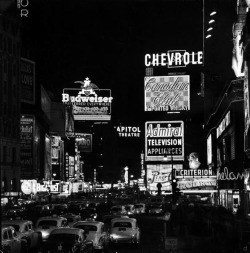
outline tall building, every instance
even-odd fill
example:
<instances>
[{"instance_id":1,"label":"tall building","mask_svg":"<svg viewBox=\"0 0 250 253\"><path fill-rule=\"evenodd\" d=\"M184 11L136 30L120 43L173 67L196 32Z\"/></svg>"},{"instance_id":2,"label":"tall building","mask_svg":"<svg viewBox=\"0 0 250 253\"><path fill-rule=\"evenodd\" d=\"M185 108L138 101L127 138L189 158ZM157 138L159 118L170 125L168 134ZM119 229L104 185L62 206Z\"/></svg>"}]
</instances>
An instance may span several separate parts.
<instances>
[{"instance_id":1,"label":"tall building","mask_svg":"<svg viewBox=\"0 0 250 253\"><path fill-rule=\"evenodd\" d=\"M20 161L19 157L20 151L20 129L19 125L20 119L20 87L19 83L20 77L19 71L20 69L21 47L20 33L21 32L18 20L14 17L6 13L5 9L5 5L1 4L0 15L0 91L0 159L1 181L1 197L10 197L17 196L20 189Z\"/></svg>"}]
</instances>

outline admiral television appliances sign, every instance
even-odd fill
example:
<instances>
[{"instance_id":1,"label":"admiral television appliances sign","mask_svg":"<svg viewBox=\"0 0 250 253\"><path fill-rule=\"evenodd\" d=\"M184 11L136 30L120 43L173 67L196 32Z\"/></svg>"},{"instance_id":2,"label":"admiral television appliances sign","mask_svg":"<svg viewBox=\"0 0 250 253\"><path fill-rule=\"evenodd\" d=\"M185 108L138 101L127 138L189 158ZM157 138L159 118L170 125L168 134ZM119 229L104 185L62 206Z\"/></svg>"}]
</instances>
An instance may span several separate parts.
<instances>
[{"instance_id":1,"label":"admiral television appliances sign","mask_svg":"<svg viewBox=\"0 0 250 253\"><path fill-rule=\"evenodd\" d=\"M144 83L145 103L145 108L144 106L145 111L173 111L190 110L190 80L189 75L183 75L179 76L155 76L145 77Z\"/></svg>"},{"instance_id":2,"label":"admiral television appliances sign","mask_svg":"<svg viewBox=\"0 0 250 253\"><path fill-rule=\"evenodd\" d=\"M174 68L185 67L188 65L201 65L203 62L203 53L202 51L194 52L188 52L185 50L170 50L166 52L168 53L154 54L146 54L145 57L145 66L148 67L162 66L166 66L169 68Z\"/></svg>"},{"instance_id":3,"label":"admiral television appliances sign","mask_svg":"<svg viewBox=\"0 0 250 253\"><path fill-rule=\"evenodd\" d=\"M145 151L146 149L145 160L148 161L163 161L164 156L171 156L175 160L184 160L184 121L152 121L145 123Z\"/></svg>"},{"instance_id":4,"label":"admiral television appliances sign","mask_svg":"<svg viewBox=\"0 0 250 253\"><path fill-rule=\"evenodd\" d=\"M74 120L111 120L111 105L113 98L111 95L111 89L100 89L87 78L83 81L77 81L74 83L82 83L81 88L67 88L63 89L62 102L67 105L72 105L73 114Z\"/></svg>"}]
</instances>

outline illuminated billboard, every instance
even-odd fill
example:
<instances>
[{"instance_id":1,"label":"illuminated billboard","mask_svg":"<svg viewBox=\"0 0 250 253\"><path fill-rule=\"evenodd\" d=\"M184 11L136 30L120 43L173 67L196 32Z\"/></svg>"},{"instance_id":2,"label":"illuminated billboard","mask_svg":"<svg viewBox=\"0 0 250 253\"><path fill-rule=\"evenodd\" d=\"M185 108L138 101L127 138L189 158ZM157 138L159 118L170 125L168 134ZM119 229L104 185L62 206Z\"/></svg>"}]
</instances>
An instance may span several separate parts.
<instances>
[{"instance_id":1,"label":"illuminated billboard","mask_svg":"<svg viewBox=\"0 0 250 253\"><path fill-rule=\"evenodd\" d=\"M78 148L78 151L83 152L92 152L92 134L82 133L75 133L75 142Z\"/></svg>"},{"instance_id":2,"label":"illuminated billboard","mask_svg":"<svg viewBox=\"0 0 250 253\"><path fill-rule=\"evenodd\" d=\"M146 54L145 57L145 66L148 67L162 66L166 66L169 68L174 68L185 67L188 65L201 65L203 62L203 53L202 51L194 52L188 52L185 50L168 50L167 53L155 54Z\"/></svg>"},{"instance_id":3,"label":"illuminated billboard","mask_svg":"<svg viewBox=\"0 0 250 253\"><path fill-rule=\"evenodd\" d=\"M111 89L100 89L87 78L83 81L77 81L74 83L82 83L81 88L67 88L63 89L62 102L67 106L72 107L72 111L74 120L88 120L103 121L107 121L111 119L111 105L113 98L111 95Z\"/></svg>"},{"instance_id":4,"label":"illuminated billboard","mask_svg":"<svg viewBox=\"0 0 250 253\"><path fill-rule=\"evenodd\" d=\"M164 156L172 156L173 160L184 160L184 121L151 121L145 123L145 161L163 161Z\"/></svg>"},{"instance_id":5,"label":"illuminated billboard","mask_svg":"<svg viewBox=\"0 0 250 253\"><path fill-rule=\"evenodd\" d=\"M145 77L144 82L144 102L145 100L144 109L146 111L175 111L190 110L190 75L179 75L177 76L153 76Z\"/></svg>"},{"instance_id":6,"label":"illuminated billboard","mask_svg":"<svg viewBox=\"0 0 250 253\"><path fill-rule=\"evenodd\" d=\"M147 183L148 189L151 191L157 191L157 184L160 183L161 183L162 187L161 190L166 191L170 193L172 192L172 186L171 184L172 180L171 175L172 169L181 169L183 165L179 164L147 164L147 174L146 172Z\"/></svg>"},{"instance_id":7,"label":"illuminated billboard","mask_svg":"<svg viewBox=\"0 0 250 253\"><path fill-rule=\"evenodd\" d=\"M35 62L29 60L25 58L21 58L20 63L20 75L21 95L21 101L27 103L31 104L35 104Z\"/></svg>"},{"instance_id":8,"label":"illuminated billboard","mask_svg":"<svg viewBox=\"0 0 250 253\"><path fill-rule=\"evenodd\" d=\"M116 128L117 132L119 135L119 137L140 137L141 135L141 131L139 126L126 126L128 125L120 126L122 125L114 127Z\"/></svg>"}]
</instances>

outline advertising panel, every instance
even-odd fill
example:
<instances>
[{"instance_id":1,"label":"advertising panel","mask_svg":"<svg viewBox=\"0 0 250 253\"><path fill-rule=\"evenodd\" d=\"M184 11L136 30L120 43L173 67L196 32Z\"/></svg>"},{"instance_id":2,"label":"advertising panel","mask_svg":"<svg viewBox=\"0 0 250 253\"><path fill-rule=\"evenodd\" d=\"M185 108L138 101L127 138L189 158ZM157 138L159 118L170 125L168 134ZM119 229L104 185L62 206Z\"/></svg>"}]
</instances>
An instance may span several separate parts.
<instances>
[{"instance_id":1,"label":"advertising panel","mask_svg":"<svg viewBox=\"0 0 250 253\"><path fill-rule=\"evenodd\" d=\"M210 134L207 140L207 165L210 165L212 162L212 138L211 134Z\"/></svg>"},{"instance_id":2,"label":"advertising panel","mask_svg":"<svg viewBox=\"0 0 250 253\"><path fill-rule=\"evenodd\" d=\"M169 192L172 192L171 179L172 181L171 175L172 169L181 169L183 165L179 164L151 164L147 164L147 171L146 175L147 181L147 186L150 191L157 191L157 184L161 182L162 186L161 190Z\"/></svg>"},{"instance_id":3,"label":"advertising panel","mask_svg":"<svg viewBox=\"0 0 250 253\"><path fill-rule=\"evenodd\" d=\"M111 89L100 89L87 78L83 81L77 81L74 83L82 83L81 88L67 88L63 89L62 102L67 105L72 105L73 114L74 120L94 120L101 121L99 120L107 121L111 119L111 105L113 98L111 95Z\"/></svg>"},{"instance_id":4,"label":"advertising panel","mask_svg":"<svg viewBox=\"0 0 250 253\"><path fill-rule=\"evenodd\" d=\"M144 78L144 98L145 104L144 111L177 111L190 110L190 79L189 75L179 75L177 76L152 76Z\"/></svg>"},{"instance_id":5,"label":"advertising panel","mask_svg":"<svg viewBox=\"0 0 250 253\"><path fill-rule=\"evenodd\" d=\"M35 104L35 62L29 60L24 58L21 58L20 63L20 69L21 89L21 101L26 103Z\"/></svg>"},{"instance_id":6,"label":"advertising panel","mask_svg":"<svg viewBox=\"0 0 250 253\"><path fill-rule=\"evenodd\" d=\"M44 168L45 178L46 180L50 180L52 177L52 166L51 149L51 139L46 133L45 138L45 149L44 164Z\"/></svg>"},{"instance_id":7,"label":"advertising panel","mask_svg":"<svg viewBox=\"0 0 250 253\"><path fill-rule=\"evenodd\" d=\"M59 136L51 136L52 148L51 156L52 160L52 164L54 165L58 165L59 164L60 152L60 143L61 137Z\"/></svg>"},{"instance_id":8,"label":"advertising panel","mask_svg":"<svg viewBox=\"0 0 250 253\"><path fill-rule=\"evenodd\" d=\"M163 161L164 156L171 156L175 160L184 160L184 121L152 121L145 123L145 151L146 149L145 160L148 161Z\"/></svg>"},{"instance_id":9,"label":"advertising panel","mask_svg":"<svg viewBox=\"0 0 250 253\"><path fill-rule=\"evenodd\" d=\"M202 51L194 52L188 52L185 50L168 50L167 53L155 54L146 54L145 57L145 66L147 67L162 66L166 66L169 68L176 68L185 67L188 65L201 65L203 62L203 53Z\"/></svg>"},{"instance_id":10,"label":"advertising panel","mask_svg":"<svg viewBox=\"0 0 250 253\"><path fill-rule=\"evenodd\" d=\"M26 115L22 115L21 119L20 120L20 157L21 169L22 177L26 179L30 179L33 178L33 149L34 129L34 118L31 116Z\"/></svg>"},{"instance_id":11,"label":"advertising panel","mask_svg":"<svg viewBox=\"0 0 250 253\"><path fill-rule=\"evenodd\" d=\"M75 142L78 148L78 151L83 152L92 152L92 134L82 133L75 133Z\"/></svg>"},{"instance_id":12,"label":"advertising panel","mask_svg":"<svg viewBox=\"0 0 250 253\"><path fill-rule=\"evenodd\" d=\"M200 192L213 192L216 190L217 182L217 175L210 169L198 168L200 169L179 169L175 171L177 180L177 186L180 190L182 192L190 192L190 193L199 191Z\"/></svg>"},{"instance_id":13,"label":"advertising panel","mask_svg":"<svg viewBox=\"0 0 250 253\"><path fill-rule=\"evenodd\" d=\"M141 131L139 126L127 126L123 125L125 126L117 126L115 127L117 131L117 132L119 135L119 137L140 137L141 135Z\"/></svg>"}]
</instances>

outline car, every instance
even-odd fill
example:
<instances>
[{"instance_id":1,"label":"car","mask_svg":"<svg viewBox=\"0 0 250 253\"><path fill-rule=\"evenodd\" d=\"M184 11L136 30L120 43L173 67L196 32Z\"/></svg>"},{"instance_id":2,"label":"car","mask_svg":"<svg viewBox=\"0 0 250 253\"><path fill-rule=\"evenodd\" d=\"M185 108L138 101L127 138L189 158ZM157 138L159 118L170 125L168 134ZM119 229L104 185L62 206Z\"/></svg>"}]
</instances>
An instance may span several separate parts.
<instances>
[{"instance_id":1,"label":"car","mask_svg":"<svg viewBox=\"0 0 250 253\"><path fill-rule=\"evenodd\" d=\"M42 241L45 242L48 238L51 232L52 231L57 228L69 227L68 225L67 218L55 215L51 215L53 216L41 217L36 221L35 231L43 233L42 234Z\"/></svg>"},{"instance_id":2,"label":"car","mask_svg":"<svg viewBox=\"0 0 250 253\"><path fill-rule=\"evenodd\" d=\"M115 243L130 243L134 244L138 246L140 242L140 238L141 234L140 229L138 226L137 221L135 218L115 218L111 220L110 240L111 245Z\"/></svg>"},{"instance_id":3,"label":"car","mask_svg":"<svg viewBox=\"0 0 250 253\"><path fill-rule=\"evenodd\" d=\"M162 204L152 204L150 205L149 205L148 209L148 213L151 214L163 214L164 212L164 208Z\"/></svg>"},{"instance_id":4,"label":"car","mask_svg":"<svg viewBox=\"0 0 250 253\"><path fill-rule=\"evenodd\" d=\"M92 241L86 240L86 236L84 234L84 230L77 228L57 228L52 231L49 236L47 241L44 245L42 249L43 253L61 252L74 253L91 253L95 250L93 248L93 243Z\"/></svg>"},{"instance_id":5,"label":"car","mask_svg":"<svg viewBox=\"0 0 250 253\"><path fill-rule=\"evenodd\" d=\"M146 213L146 204L142 203L138 203L134 204L135 209L135 213L138 214Z\"/></svg>"},{"instance_id":6,"label":"car","mask_svg":"<svg viewBox=\"0 0 250 253\"><path fill-rule=\"evenodd\" d=\"M82 209L86 207L86 204L80 203L70 203L68 206L68 212L76 214L79 214L81 210Z\"/></svg>"},{"instance_id":7,"label":"car","mask_svg":"<svg viewBox=\"0 0 250 253\"><path fill-rule=\"evenodd\" d=\"M102 218L102 220L104 224L106 230L110 232L111 226L111 220L115 218L129 218L129 216L121 215L104 215Z\"/></svg>"},{"instance_id":8,"label":"car","mask_svg":"<svg viewBox=\"0 0 250 253\"><path fill-rule=\"evenodd\" d=\"M27 211L25 209L17 207L17 208L15 207L13 208L12 208L8 210L4 213L3 218L8 220L12 219L21 218L25 219L27 216Z\"/></svg>"},{"instance_id":9,"label":"car","mask_svg":"<svg viewBox=\"0 0 250 253\"><path fill-rule=\"evenodd\" d=\"M106 251L109 244L109 235L107 231L106 232L104 224L103 222L95 221L78 221L72 226L75 228L79 228L84 230L87 237L85 238L88 240L89 240L93 241L93 245L95 250L99 250Z\"/></svg>"},{"instance_id":10,"label":"car","mask_svg":"<svg viewBox=\"0 0 250 253\"><path fill-rule=\"evenodd\" d=\"M14 227L18 238L20 239L24 239L27 241L27 245L29 249L38 249L41 245L42 240L42 236L41 232L36 232L33 227L33 222L29 220L24 220L18 219L16 220L4 220L2 221L2 225Z\"/></svg>"},{"instance_id":11,"label":"car","mask_svg":"<svg viewBox=\"0 0 250 253\"><path fill-rule=\"evenodd\" d=\"M112 206L110 212L112 215L127 215L127 213L124 205L114 205L116 206Z\"/></svg>"},{"instance_id":12,"label":"car","mask_svg":"<svg viewBox=\"0 0 250 253\"><path fill-rule=\"evenodd\" d=\"M17 234L14 227L2 225L1 228L1 251L5 253L5 252L12 253L20 253L27 252L28 250L27 241L23 239L18 238Z\"/></svg>"},{"instance_id":13,"label":"car","mask_svg":"<svg viewBox=\"0 0 250 253\"><path fill-rule=\"evenodd\" d=\"M135 208L133 204L127 204L126 206L125 204L125 209L127 213L128 216L130 217L134 217L135 213Z\"/></svg>"},{"instance_id":14,"label":"car","mask_svg":"<svg viewBox=\"0 0 250 253\"><path fill-rule=\"evenodd\" d=\"M68 208L67 204L51 204L51 208L50 209L52 214L60 215L64 214L68 212Z\"/></svg>"},{"instance_id":15,"label":"car","mask_svg":"<svg viewBox=\"0 0 250 253\"><path fill-rule=\"evenodd\" d=\"M67 218L68 223L69 227L72 227L75 222L76 224L76 222L81 220L81 216L79 215L77 215L73 213L67 213L63 215L60 216Z\"/></svg>"},{"instance_id":16,"label":"car","mask_svg":"<svg viewBox=\"0 0 250 253\"><path fill-rule=\"evenodd\" d=\"M96 219L98 215L95 209L93 208L84 208L80 210L80 215L82 220L89 219L89 218L92 219Z\"/></svg>"}]
</instances>

